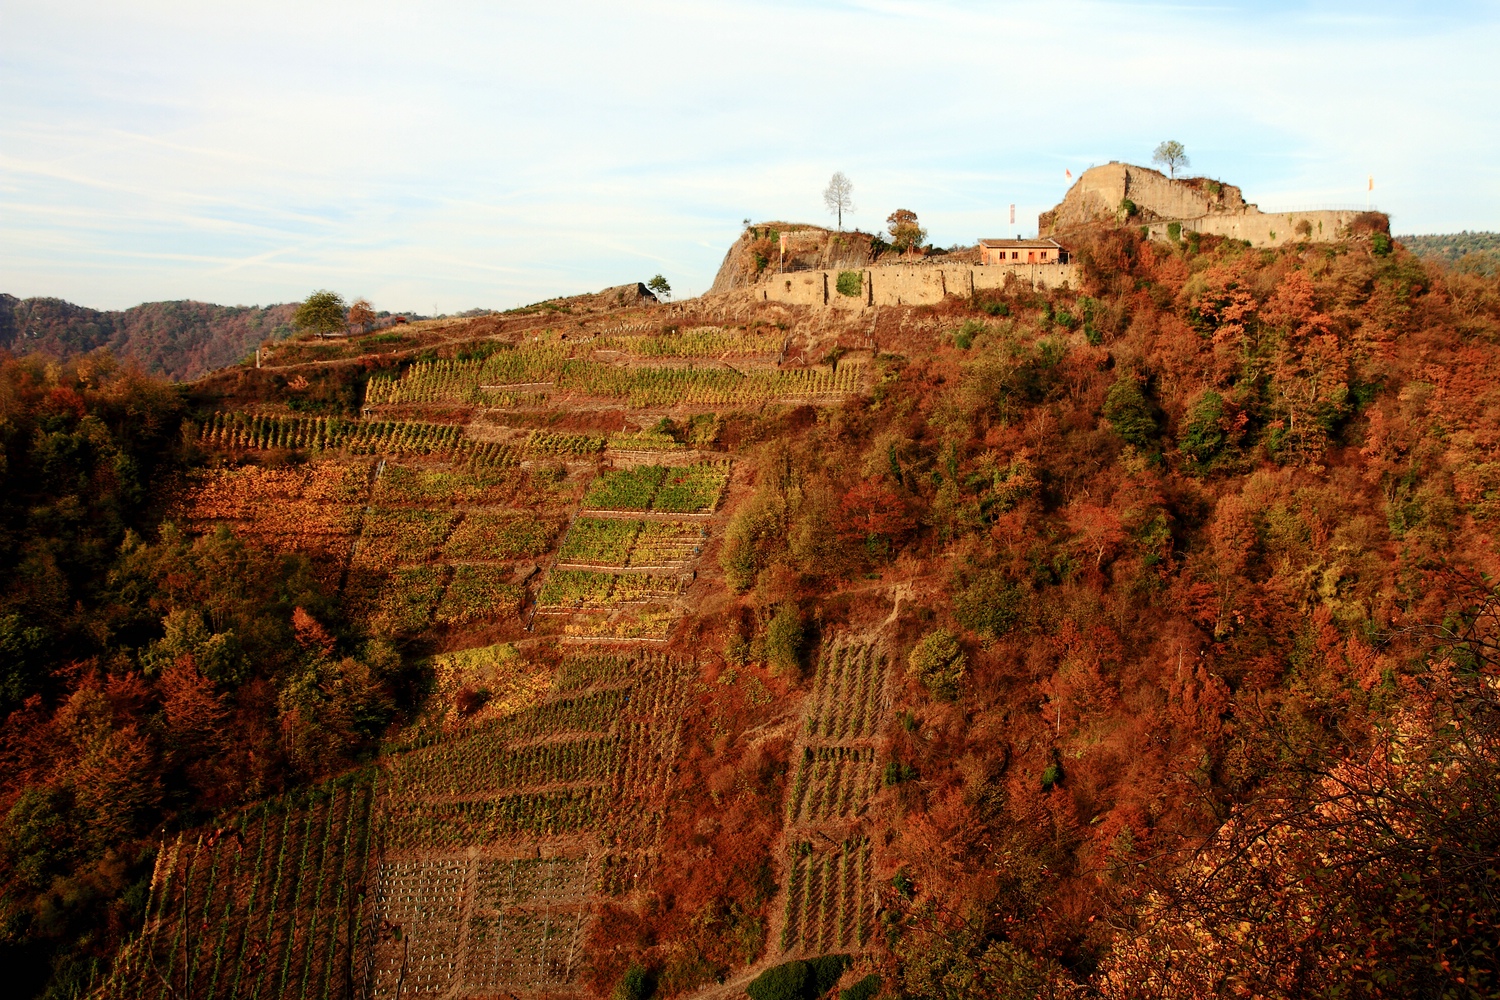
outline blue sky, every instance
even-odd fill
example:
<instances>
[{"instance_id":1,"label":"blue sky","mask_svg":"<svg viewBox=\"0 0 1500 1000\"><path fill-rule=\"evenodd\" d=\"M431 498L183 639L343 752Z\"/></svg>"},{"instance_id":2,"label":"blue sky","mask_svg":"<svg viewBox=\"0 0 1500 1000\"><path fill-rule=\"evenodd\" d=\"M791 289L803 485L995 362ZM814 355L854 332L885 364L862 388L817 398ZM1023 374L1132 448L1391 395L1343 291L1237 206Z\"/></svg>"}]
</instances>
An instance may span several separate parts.
<instances>
[{"instance_id":1,"label":"blue sky","mask_svg":"<svg viewBox=\"0 0 1500 1000\"><path fill-rule=\"evenodd\" d=\"M845 223L872 230L897 206L915 210L940 245L1034 230L1036 214L1062 197L1065 172L1116 159L1145 163L1161 138L1183 141L1198 171L1238 184L1265 209L1364 203L1367 176L1398 233L1500 228L1500 3L1450 4L1434 15L1418 4L981 2L449 3L0 3L0 292L59 297L105 309L172 297L245 304L295 300L322 286L405 311L501 307L666 274L680 294L704 291L743 218L828 222L819 194L835 169L854 180L857 211Z\"/></svg>"}]
</instances>

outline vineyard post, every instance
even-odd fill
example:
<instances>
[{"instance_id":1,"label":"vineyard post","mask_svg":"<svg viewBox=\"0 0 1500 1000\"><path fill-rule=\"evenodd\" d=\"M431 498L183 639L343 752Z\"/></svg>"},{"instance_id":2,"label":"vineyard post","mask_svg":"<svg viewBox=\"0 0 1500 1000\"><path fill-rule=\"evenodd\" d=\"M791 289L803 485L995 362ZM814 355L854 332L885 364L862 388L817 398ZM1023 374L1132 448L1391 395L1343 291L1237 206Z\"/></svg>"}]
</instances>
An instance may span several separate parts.
<instances>
[{"instance_id":1,"label":"vineyard post","mask_svg":"<svg viewBox=\"0 0 1500 1000\"><path fill-rule=\"evenodd\" d=\"M216 992L222 963L224 945L227 938L235 901L235 892L232 888L226 895L224 909L219 921L220 929L219 940L215 947L214 962L208 987L208 1000L212 1000ZM248 827L247 816L243 813L237 818L238 828L236 832L237 849L229 880L232 886L238 886L238 879L244 855L244 833Z\"/></svg>"}]
</instances>

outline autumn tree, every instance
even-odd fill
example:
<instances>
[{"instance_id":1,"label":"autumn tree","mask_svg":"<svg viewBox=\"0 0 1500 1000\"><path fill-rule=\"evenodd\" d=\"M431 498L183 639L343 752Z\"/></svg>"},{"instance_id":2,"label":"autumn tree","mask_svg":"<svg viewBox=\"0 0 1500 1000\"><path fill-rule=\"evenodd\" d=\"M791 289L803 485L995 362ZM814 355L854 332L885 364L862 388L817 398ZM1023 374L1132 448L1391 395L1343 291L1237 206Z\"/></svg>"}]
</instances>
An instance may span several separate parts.
<instances>
[{"instance_id":1,"label":"autumn tree","mask_svg":"<svg viewBox=\"0 0 1500 1000\"><path fill-rule=\"evenodd\" d=\"M842 212L853 210L852 194L853 186L851 181L840 171L833 174L828 185L823 194L824 203L829 212L836 215L838 228L842 230Z\"/></svg>"},{"instance_id":2,"label":"autumn tree","mask_svg":"<svg viewBox=\"0 0 1500 1000\"><path fill-rule=\"evenodd\" d=\"M937 629L925 635L911 652L908 662L908 672L917 677L934 697L951 701L958 697L959 685L964 675L967 661L957 636L946 629Z\"/></svg>"},{"instance_id":3,"label":"autumn tree","mask_svg":"<svg viewBox=\"0 0 1500 1000\"><path fill-rule=\"evenodd\" d=\"M927 231L920 227L916 213L905 208L894 211L887 219L888 230L892 237L891 244L893 249L903 252L911 251L920 246L927 236Z\"/></svg>"},{"instance_id":4,"label":"autumn tree","mask_svg":"<svg viewBox=\"0 0 1500 1000\"><path fill-rule=\"evenodd\" d=\"M327 290L316 290L298 308L292 320L297 327L313 331L322 337L345 330L347 308L344 299L338 293Z\"/></svg>"},{"instance_id":5,"label":"autumn tree","mask_svg":"<svg viewBox=\"0 0 1500 1000\"><path fill-rule=\"evenodd\" d=\"M1141 377L1135 372L1123 371L1107 393L1103 410L1104 415L1117 435L1126 442L1142 450L1150 448L1157 431L1155 409L1143 390Z\"/></svg>"},{"instance_id":6,"label":"autumn tree","mask_svg":"<svg viewBox=\"0 0 1500 1000\"><path fill-rule=\"evenodd\" d=\"M362 297L356 299L348 308L347 321L350 326L358 328L361 333L366 332L375 321L376 317L370 302Z\"/></svg>"},{"instance_id":7,"label":"autumn tree","mask_svg":"<svg viewBox=\"0 0 1500 1000\"><path fill-rule=\"evenodd\" d=\"M1158 145L1153 154L1153 162L1168 168L1170 176L1174 179L1176 170L1190 165L1190 161L1182 144L1175 140L1167 140Z\"/></svg>"},{"instance_id":8,"label":"autumn tree","mask_svg":"<svg viewBox=\"0 0 1500 1000\"><path fill-rule=\"evenodd\" d=\"M1417 680L1422 694L1372 729L1366 746L1334 753L1309 737L1302 726L1274 718L1260 719L1260 753L1276 755L1283 769L1254 800L1239 808L1174 878L1150 880L1135 932L1121 937L1100 981L1105 997L1250 995L1270 998L1347 995L1379 998L1421 996L1493 997L1500 985L1500 880L1493 860L1500 855L1500 772L1494 750L1500 711L1491 664L1471 672L1461 653L1440 655Z\"/></svg>"}]
</instances>

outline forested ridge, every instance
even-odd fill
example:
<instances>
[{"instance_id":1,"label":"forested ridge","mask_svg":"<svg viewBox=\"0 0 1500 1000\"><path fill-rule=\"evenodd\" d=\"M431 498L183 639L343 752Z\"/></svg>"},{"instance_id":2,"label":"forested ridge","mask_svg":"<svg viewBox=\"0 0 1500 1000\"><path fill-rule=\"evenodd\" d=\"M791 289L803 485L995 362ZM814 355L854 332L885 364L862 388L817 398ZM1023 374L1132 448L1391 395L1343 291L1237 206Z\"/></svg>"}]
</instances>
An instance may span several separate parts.
<instances>
[{"instance_id":1,"label":"forested ridge","mask_svg":"<svg viewBox=\"0 0 1500 1000\"><path fill-rule=\"evenodd\" d=\"M496 321L397 364L400 386L429 386L427 419L462 428L509 420L527 459L503 466L475 442L455 448L450 471L402 472L405 494L463 490L464 513L399 513L431 536L390 580L468 579L454 547L464 525L503 523L472 504L498 490L540 525L515 544L523 562L587 542L597 563L628 522L631 547L674 508L705 519L690 607L653 650L691 673L649 870L592 902L572 991L632 997L681 995L793 957L848 950L888 995L918 997L1500 996L1500 801L1495 522L1500 515L1500 279L1416 256L1382 236L1266 250L1212 238L1172 245L1121 228L1078 241L1078 288L1004 293L837 318L733 299L680 304L670 320L624 316L608 350L662 351L688 337L787 337L781 356L869 368L858 391L826 400L657 407L651 427L617 439L624 402L570 405L520 365L530 340L555 353L595 334L566 314ZM531 631L551 592L588 571L528 568L505 582L509 622L466 634L463 614L409 621L358 597L356 568L375 551L367 540L338 574L296 532L198 526L183 519L182 491L200 475L274 476L353 453L349 428L291 422L310 383L295 372L247 372L202 391L127 372L96 356L57 365L31 355L0 362L0 651L0 815L0 955L29 992L74 996L103 980L121 945L143 927L164 837L220 838L241 807L375 761L434 726L458 735L506 712L502 690L445 687L443 655L502 639L568 691L569 636ZM696 449L695 478L589 468L606 449ZM724 499L669 506L729 465ZM395 444L361 444L359 476L380 477ZM612 512L559 543L566 507ZM318 372L359 394L370 373L354 364ZM609 587L644 586L625 547ZM506 364L520 376L474 375L474 389L430 388ZM237 437L211 409L255 411ZM835 807L836 772L864 775ZM868 893L831 898L832 873ZM366 438L397 441L394 422Z\"/></svg>"},{"instance_id":2,"label":"forested ridge","mask_svg":"<svg viewBox=\"0 0 1500 1000\"><path fill-rule=\"evenodd\" d=\"M1400 236L1400 241L1412 252L1420 256L1437 258L1446 261L1460 270L1494 275L1500 263L1500 234L1489 232L1464 232L1458 233Z\"/></svg>"},{"instance_id":3,"label":"forested ridge","mask_svg":"<svg viewBox=\"0 0 1500 1000\"><path fill-rule=\"evenodd\" d=\"M290 335L296 303L265 306L224 306L187 300L146 303L123 310L96 310L53 298L20 298L0 294L0 346L18 354L37 352L61 361L105 349L121 361L132 362L146 372L174 379L192 379L241 360L263 341Z\"/></svg>"}]
</instances>

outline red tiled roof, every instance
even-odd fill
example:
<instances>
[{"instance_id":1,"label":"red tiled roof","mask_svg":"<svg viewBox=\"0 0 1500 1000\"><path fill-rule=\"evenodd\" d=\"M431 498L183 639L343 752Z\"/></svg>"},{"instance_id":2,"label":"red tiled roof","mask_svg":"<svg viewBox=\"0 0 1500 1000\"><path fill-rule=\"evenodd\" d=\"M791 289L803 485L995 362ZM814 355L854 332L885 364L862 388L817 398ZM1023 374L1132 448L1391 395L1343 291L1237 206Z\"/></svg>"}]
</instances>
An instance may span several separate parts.
<instances>
[{"instance_id":1,"label":"red tiled roof","mask_svg":"<svg viewBox=\"0 0 1500 1000\"><path fill-rule=\"evenodd\" d=\"M1063 249L1055 239L1045 238L1043 239L983 239L979 241L980 246L994 248L1043 249Z\"/></svg>"}]
</instances>

